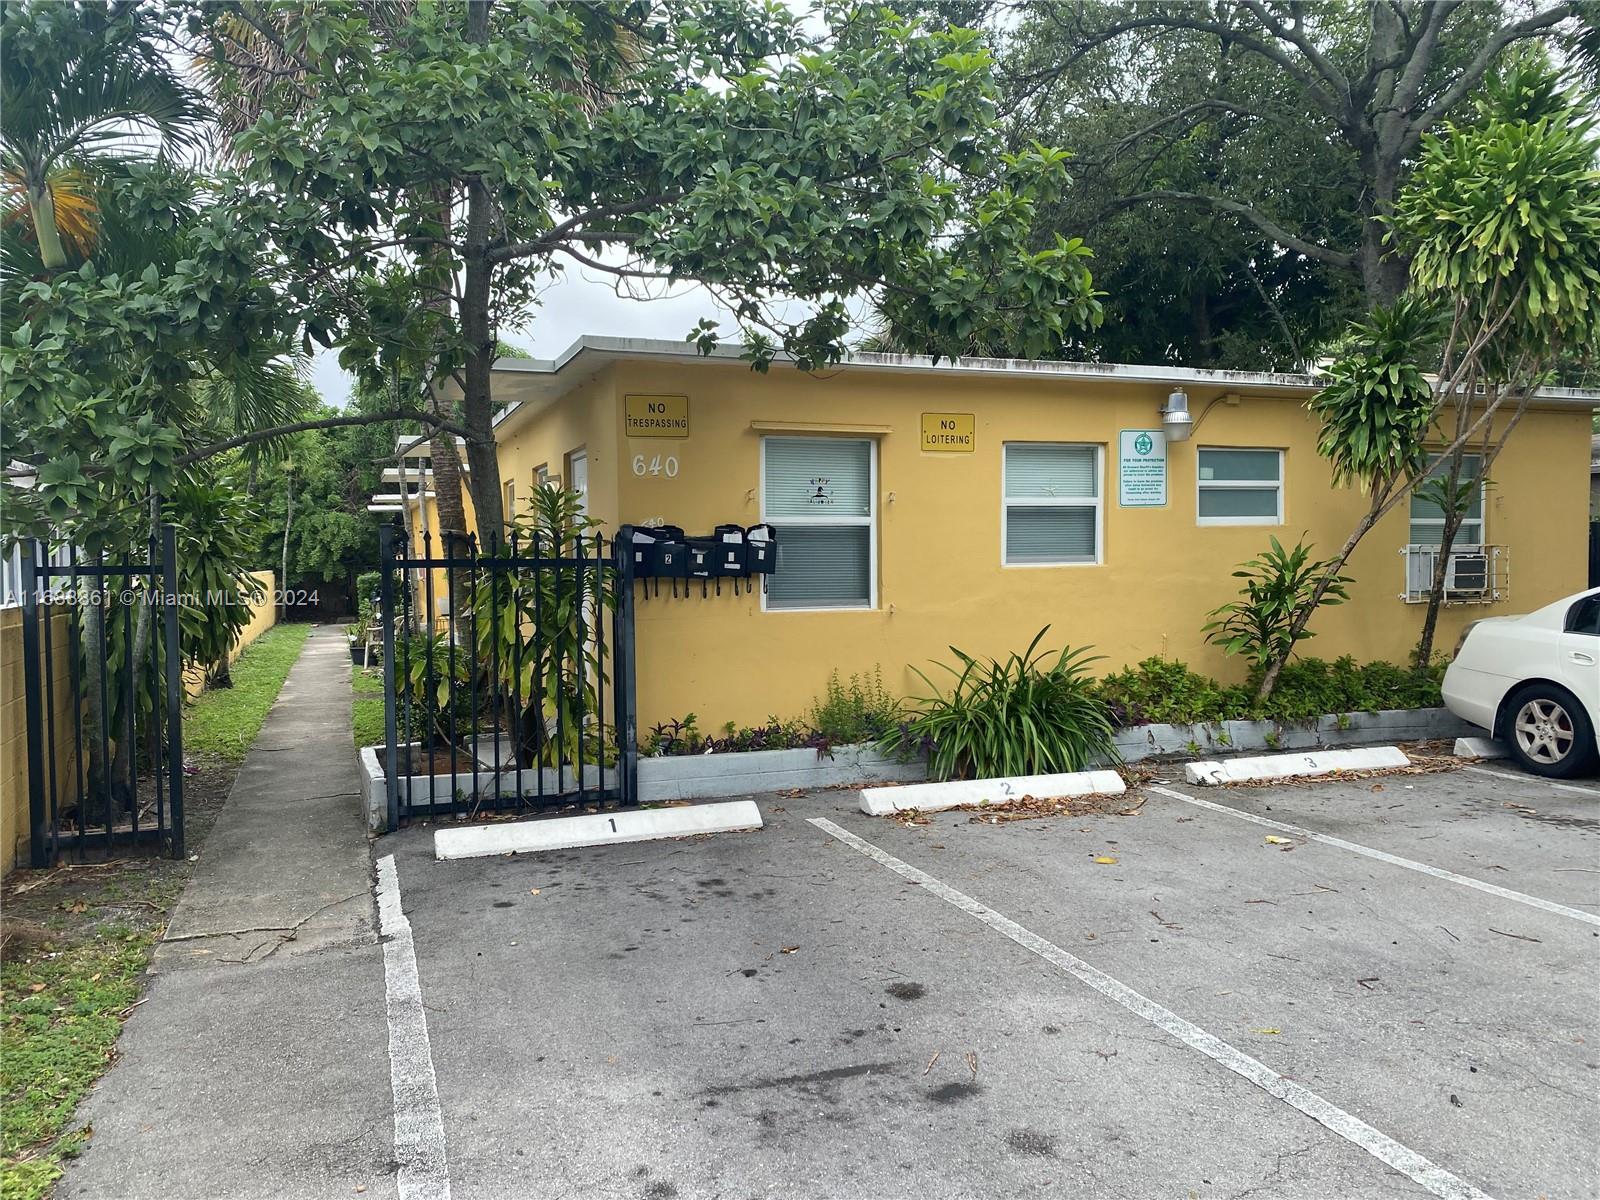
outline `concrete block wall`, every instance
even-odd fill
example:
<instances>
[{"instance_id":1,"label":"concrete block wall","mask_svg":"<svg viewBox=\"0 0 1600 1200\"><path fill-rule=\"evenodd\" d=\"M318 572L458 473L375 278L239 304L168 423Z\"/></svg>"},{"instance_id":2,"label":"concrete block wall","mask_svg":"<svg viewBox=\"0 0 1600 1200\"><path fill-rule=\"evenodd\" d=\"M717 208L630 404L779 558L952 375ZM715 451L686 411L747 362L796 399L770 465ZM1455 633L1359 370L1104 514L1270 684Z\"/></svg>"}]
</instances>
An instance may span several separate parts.
<instances>
[{"instance_id":1,"label":"concrete block wall","mask_svg":"<svg viewBox=\"0 0 1600 1200\"><path fill-rule=\"evenodd\" d=\"M29 785L21 608L0 608L0 874L8 873L15 865L27 863L30 824ZM67 609L51 613L52 665L56 735L56 777L61 787L78 777L78 749L73 740L74 727L70 683L70 661L67 653L69 620Z\"/></svg>"},{"instance_id":2,"label":"concrete block wall","mask_svg":"<svg viewBox=\"0 0 1600 1200\"><path fill-rule=\"evenodd\" d=\"M229 656L229 663L236 661L242 652L263 633L275 625L277 616L275 600L276 577L274 571L264 570L249 573L261 588L258 601L251 605L250 620L241 631ZM206 689L203 669L187 669L184 674L184 687L187 697L194 700Z\"/></svg>"}]
</instances>

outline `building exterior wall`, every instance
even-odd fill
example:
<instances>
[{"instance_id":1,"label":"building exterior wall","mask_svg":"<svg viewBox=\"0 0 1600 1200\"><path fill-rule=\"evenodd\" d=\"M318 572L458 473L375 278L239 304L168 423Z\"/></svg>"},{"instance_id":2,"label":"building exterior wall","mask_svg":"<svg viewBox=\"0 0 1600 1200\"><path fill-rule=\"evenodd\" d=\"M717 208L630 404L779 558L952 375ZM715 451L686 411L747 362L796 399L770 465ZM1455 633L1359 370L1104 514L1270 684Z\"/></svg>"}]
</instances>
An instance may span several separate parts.
<instances>
[{"instance_id":1,"label":"building exterior wall","mask_svg":"<svg viewBox=\"0 0 1600 1200\"><path fill-rule=\"evenodd\" d=\"M613 529L618 519L619 475L623 465L619 451L619 428L615 415L615 369L604 369L549 406L498 446L502 489L508 482L514 487L517 513L525 514L538 469L542 467L569 486L572 455L581 450L587 457L589 514Z\"/></svg>"},{"instance_id":2,"label":"building exterior wall","mask_svg":"<svg viewBox=\"0 0 1600 1200\"><path fill-rule=\"evenodd\" d=\"M536 465L584 444L590 451L590 510L609 525L660 520L703 534L719 524L760 521L762 432L812 436L870 436L876 441L877 603L873 610L763 611L761 592L701 597L697 581L688 600L640 598L637 667L640 727L693 710L704 728L805 714L835 668L844 676L881 667L887 687L903 695L926 690L910 667L951 660L949 645L983 656L1019 651L1047 624L1046 646L1093 646L1105 671L1161 654L1226 679L1241 678L1246 664L1204 643L1201 627L1209 611L1237 595L1236 566L1266 549L1270 535L1291 546L1304 534L1321 556L1336 552L1366 506L1358 490L1332 488L1306 398L1242 394L1235 405L1192 390L1192 406L1200 423L1191 441L1168 446L1168 503L1162 508L1122 508L1118 502L1118 431L1154 428L1166 385L979 375L953 376L848 369L813 377L780 367L763 377L736 363L618 363L502 436L502 472L522 490ZM1574 410L1529 412L1491 473L1485 541L1509 548L1510 587L1503 603L1446 608L1436 644L1447 653L1464 623L1482 616L1527 611L1584 587L1589 415ZM1101 446L1102 560L1091 566L1002 566L1002 445L1012 441L1092 443ZM1307 654L1404 661L1420 632L1425 606L1402 603L1407 512L1403 504L1370 533L1350 564L1351 603L1318 613ZM1197 447L1281 448L1284 455L1284 517L1278 525L1202 526L1196 521ZM623 399L630 393L687 395L691 430L687 439L626 437ZM973 413L976 444L972 454L927 452L921 448L921 413ZM651 468L657 458L671 458L676 472Z\"/></svg>"}]
</instances>

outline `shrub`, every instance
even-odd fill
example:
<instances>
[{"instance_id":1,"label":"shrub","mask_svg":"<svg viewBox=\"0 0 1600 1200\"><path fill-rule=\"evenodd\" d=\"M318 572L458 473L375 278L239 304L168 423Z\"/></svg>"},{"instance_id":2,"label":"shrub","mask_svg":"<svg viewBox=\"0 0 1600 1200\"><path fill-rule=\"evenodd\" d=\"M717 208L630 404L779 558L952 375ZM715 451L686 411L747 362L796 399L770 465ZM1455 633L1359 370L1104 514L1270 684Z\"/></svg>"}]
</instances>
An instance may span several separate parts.
<instances>
[{"instance_id":1,"label":"shrub","mask_svg":"<svg viewBox=\"0 0 1600 1200\"><path fill-rule=\"evenodd\" d=\"M1286 661L1297 643L1315 635L1302 625L1296 629L1296 620L1303 607L1308 605L1333 561L1310 559L1310 548L1303 540L1287 552L1275 536L1270 538L1270 549L1231 574L1245 581L1240 599L1220 606L1209 614L1211 619L1202 627L1208 641L1222 646L1226 654L1244 653L1259 672L1270 664ZM1320 607L1341 604L1347 597L1348 576L1334 576L1315 603Z\"/></svg>"},{"instance_id":2,"label":"shrub","mask_svg":"<svg viewBox=\"0 0 1600 1200\"><path fill-rule=\"evenodd\" d=\"M418 735L427 747L449 746L452 734L463 735L473 728L471 680L473 660L472 648L461 644L452 648L448 635L416 634L397 636L395 681L397 718L409 734Z\"/></svg>"},{"instance_id":3,"label":"shrub","mask_svg":"<svg viewBox=\"0 0 1600 1200\"><path fill-rule=\"evenodd\" d=\"M1439 706L1443 666L1436 665L1422 671L1381 661L1361 665L1347 655L1331 662L1314 658L1301 659L1283 667L1276 690L1264 706L1255 700L1260 671L1258 667L1244 685L1225 685L1193 671L1181 662L1154 657L1103 678L1097 688L1117 725L1135 725L1156 722L1178 724L1243 719L1309 721L1325 714Z\"/></svg>"},{"instance_id":4,"label":"shrub","mask_svg":"<svg viewBox=\"0 0 1600 1200\"><path fill-rule=\"evenodd\" d=\"M698 731L696 714L690 713L680 719L672 719L655 725L639 744L644 756L674 756L815 747L824 751L829 743L820 733L799 721L784 721L770 715L766 724L753 727L737 727L732 721L723 726L720 736L704 736Z\"/></svg>"},{"instance_id":5,"label":"shrub","mask_svg":"<svg viewBox=\"0 0 1600 1200\"><path fill-rule=\"evenodd\" d=\"M1098 694L1109 706L1113 723L1120 726L1154 723L1190 723L1228 719L1241 711L1245 699L1239 695L1242 689L1225 687L1212 679L1192 671L1182 662L1152 656L1131 668L1105 676L1098 685Z\"/></svg>"},{"instance_id":6,"label":"shrub","mask_svg":"<svg viewBox=\"0 0 1600 1200\"><path fill-rule=\"evenodd\" d=\"M1086 651L1063 648L1054 658L1038 647L1048 631L1047 625L1022 653L999 659L977 659L952 646L958 665L936 664L955 678L951 689L944 693L919 669L917 673L935 694L914 699L904 725L878 739L880 747L895 752L919 744L928 746L930 772L935 778L977 778L1078 770L1098 761L1116 760L1109 708L1097 694L1087 669Z\"/></svg>"},{"instance_id":7,"label":"shrub","mask_svg":"<svg viewBox=\"0 0 1600 1200\"><path fill-rule=\"evenodd\" d=\"M842 682L836 669L830 674L823 697L814 703L811 714L811 728L830 743L851 743L875 741L896 727L899 719L900 705L883 686L880 667L875 666L867 676L852 674L847 682Z\"/></svg>"}]
</instances>

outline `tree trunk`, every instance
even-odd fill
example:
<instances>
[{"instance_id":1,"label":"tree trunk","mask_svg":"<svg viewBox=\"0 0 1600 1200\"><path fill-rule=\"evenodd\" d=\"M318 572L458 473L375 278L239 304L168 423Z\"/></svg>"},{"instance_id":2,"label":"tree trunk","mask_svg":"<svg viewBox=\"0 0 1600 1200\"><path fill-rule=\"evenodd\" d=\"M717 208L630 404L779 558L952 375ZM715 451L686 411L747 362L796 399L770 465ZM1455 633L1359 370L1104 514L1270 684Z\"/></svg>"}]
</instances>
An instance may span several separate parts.
<instances>
[{"instance_id":1,"label":"tree trunk","mask_svg":"<svg viewBox=\"0 0 1600 1200\"><path fill-rule=\"evenodd\" d=\"M138 722L138 696L145 681L143 668L147 657L153 626L154 605L149 602L148 592L139 606L133 636L132 666L135 728ZM136 739L119 738L111 769L112 793L126 804L136 803L136 770L135 751ZM149 543L153 552L159 536L160 498L152 494L149 501ZM152 552L150 562L152 572L156 571L156 555ZM152 580L153 588L161 588L161 582Z\"/></svg>"},{"instance_id":2,"label":"tree trunk","mask_svg":"<svg viewBox=\"0 0 1600 1200\"><path fill-rule=\"evenodd\" d=\"M1438 617L1443 602L1448 573L1448 565L1455 539L1465 518L1465 513L1447 510L1441 532L1440 542L1435 563L1423 628L1415 653L1415 665L1418 670L1426 669L1432 657ZM1454 487L1456 470L1452 470L1451 486Z\"/></svg>"},{"instance_id":3,"label":"tree trunk","mask_svg":"<svg viewBox=\"0 0 1600 1200\"><path fill-rule=\"evenodd\" d=\"M35 232L42 264L49 271L59 271L66 266L67 260L56 219L53 195L47 181L34 185L30 184L26 189L31 221Z\"/></svg>"},{"instance_id":4,"label":"tree trunk","mask_svg":"<svg viewBox=\"0 0 1600 1200\"><path fill-rule=\"evenodd\" d=\"M287 598L288 588L287 574L288 570L290 538L294 507L293 470L285 471L286 487L286 512L280 560L280 572L278 582L279 593ZM288 618L286 601L279 619L284 621Z\"/></svg>"},{"instance_id":5,"label":"tree trunk","mask_svg":"<svg viewBox=\"0 0 1600 1200\"><path fill-rule=\"evenodd\" d=\"M498 541L503 534L505 518L492 423L493 410L491 376L497 345L489 316L494 269L487 256L494 215L493 199L480 179L466 181L467 220L463 248L464 273L460 310L461 331L466 347L462 417L469 435L467 450L471 471L470 486L480 537L487 546ZM483 44L488 38L489 0L468 0L467 41Z\"/></svg>"},{"instance_id":6,"label":"tree trunk","mask_svg":"<svg viewBox=\"0 0 1600 1200\"><path fill-rule=\"evenodd\" d=\"M106 631L104 598L108 594L103 577L88 580L88 587L99 592L94 600L84 606L82 615L84 651L84 686L87 693L87 720L88 758L87 794L81 800L88 824L109 824L111 816L109 805L101 809L108 779L107 742L109 735L108 718L102 698L102 684L105 678L106 661L104 652ZM108 737L101 737L104 729Z\"/></svg>"}]
</instances>

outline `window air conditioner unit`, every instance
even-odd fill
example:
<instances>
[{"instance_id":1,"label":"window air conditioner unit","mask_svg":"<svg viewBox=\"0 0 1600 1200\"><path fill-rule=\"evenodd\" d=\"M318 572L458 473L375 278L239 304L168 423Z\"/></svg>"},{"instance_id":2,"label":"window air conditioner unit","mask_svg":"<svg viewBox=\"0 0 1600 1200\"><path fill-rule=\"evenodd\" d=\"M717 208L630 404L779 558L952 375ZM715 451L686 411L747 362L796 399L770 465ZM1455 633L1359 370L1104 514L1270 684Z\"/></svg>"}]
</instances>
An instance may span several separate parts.
<instances>
[{"instance_id":1,"label":"window air conditioner unit","mask_svg":"<svg viewBox=\"0 0 1600 1200\"><path fill-rule=\"evenodd\" d=\"M1452 552L1446 569L1445 594L1447 599L1475 599L1483 597L1490 591L1492 584L1490 555L1480 547Z\"/></svg>"},{"instance_id":2,"label":"window air conditioner unit","mask_svg":"<svg viewBox=\"0 0 1600 1200\"><path fill-rule=\"evenodd\" d=\"M1491 603L1505 598L1508 573L1505 547L1484 545L1464 545L1452 549L1445 573L1443 599L1446 604ZM1405 561L1405 590L1401 598L1407 603L1419 604L1428 602L1438 557L1438 546L1412 543L1400 549Z\"/></svg>"}]
</instances>

